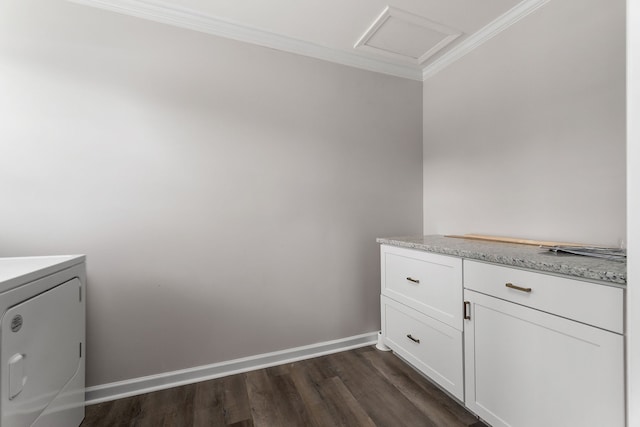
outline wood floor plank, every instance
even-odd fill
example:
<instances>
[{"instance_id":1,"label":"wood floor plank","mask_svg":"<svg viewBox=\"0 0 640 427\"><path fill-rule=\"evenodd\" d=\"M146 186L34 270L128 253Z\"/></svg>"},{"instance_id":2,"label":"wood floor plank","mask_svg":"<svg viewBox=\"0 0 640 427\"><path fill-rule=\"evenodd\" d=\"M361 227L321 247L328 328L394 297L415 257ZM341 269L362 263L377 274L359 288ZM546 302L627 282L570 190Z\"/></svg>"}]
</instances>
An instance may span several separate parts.
<instances>
[{"instance_id":1,"label":"wood floor plank","mask_svg":"<svg viewBox=\"0 0 640 427\"><path fill-rule=\"evenodd\" d=\"M281 417L278 412L277 407L274 403L272 398L274 391L268 375L264 369L262 370L252 371L245 374L247 392L249 397L253 422L255 427L264 427L277 426L281 424Z\"/></svg>"},{"instance_id":2,"label":"wood floor plank","mask_svg":"<svg viewBox=\"0 0 640 427\"><path fill-rule=\"evenodd\" d=\"M313 374L313 378L317 381L338 376L338 374L335 369L331 363L326 363L335 355L331 354L326 356L309 359L304 361L305 363L310 365L309 368Z\"/></svg>"},{"instance_id":3,"label":"wood floor plank","mask_svg":"<svg viewBox=\"0 0 640 427\"><path fill-rule=\"evenodd\" d=\"M186 411L181 411L177 412L172 412L164 414L159 426L166 427L188 427L193 426L194 423L193 416L188 415L193 413L191 412L187 413Z\"/></svg>"},{"instance_id":4,"label":"wood floor plank","mask_svg":"<svg viewBox=\"0 0 640 427\"><path fill-rule=\"evenodd\" d=\"M348 427L352 426L375 427L376 424L345 385L340 378L336 377L325 379L320 385L320 392L328 406L327 415L331 416L332 420L332 424L322 424L323 426L332 425Z\"/></svg>"},{"instance_id":5,"label":"wood floor plank","mask_svg":"<svg viewBox=\"0 0 640 427\"><path fill-rule=\"evenodd\" d=\"M284 364L266 368L267 374L271 376L278 376L283 374L287 374L290 372L290 368L293 363L288 363L290 364Z\"/></svg>"},{"instance_id":6,"label":"wood floor plank","mask_svg":"<svg viewBox=\"0 0 640 427\"><path fill-rule=\"evenodd\" d=\"M254 427L254 424L252 419L246 419L248 420L244 420L236 422L232 424L228 425L228 427ZM215 426L215 424L211 424L211 426Z\"/></svg>"},{"instance_id":7,"label":"wood floor plank","mask_svg":"<svg viewBox=\"0 0 640 427\"><path fill-rule=\"evenodd\" d=\"M139 418L135 420L135 426L140 427L153 426L162 427L166 426L179 427L193 426L194 422L193 415L193 409L196 385L192 384L181 387L175 387L168 389L150 393L142 397L141 405L141 413Z\"/></svg>"},{"instance_id":8,"label":"wood floor plank","mask_svg":"<svg viewBox=\"0 0 640 427\"><path fill-rule=\"evenodd\" d=\"M223 426L226 424L224 408L224 382L217 380L210 380L195 384L193 411L193 427Z\"/></svg>"},{"instance_id":9,"label":"wood floor plank","mask_svg":"<svg viewBox=\"0 0 640 427\"><path fill-rule=\"evenodd\" d=\"M331 360L346 386L377 425L382 426L402 426L413 427L418 425L432 427L438 426L426 420L422 413L391 384L378 373L365 358L361 357L355 352L336 353ZM394 399L389 399L389 395L393 395Z\"/></svg>"},{"instance_id":10,"label":"wood floor plank","mask_svg":"<svg viewBox=\"0 0 640 427\"><path fill-rule=\"evenodd\" d=\"M195 385L192 384L180 387L175 387L150 393L145 395L141 403L141 415L145 418L159 414L165 415L177 412L185 412L185 417L190 418L189 414L193 413L193 405L195 393Z\"/></svg>"},{"instance_id":11,"label":"wood floor plank","mask_svg":"<svg viewBox=\"0 0 640 427\"><path fill-rule=\"evenodd\" d=\"M247 390L246 380L244 373L223 378L217 381L223 384L224 412L224 418L227 425L232 425L252 419L251 407Z\"/></svg>"},{"instance_id":12,"label":"wood floor plank","mask_svg":"<svg viewBox=\"0 0 640 427\"><path fill-rule=\"evenodd\" d=\"M456 427L465 427L478 420L459 405L450 405L460 409L456 411L451 411L447 404L451 398L424 379L416 376L415 371L390 353L384 354L372 352L360 353L392 384L430 420L437 426ZM409 373L404 366L412 370Z\"/></svg>"},{"instance_id":13,"label":"wood floor plank","mask_svg":"<svg viewBox=\"0 0 640 427\"><path fill-rule=\"evenodd\" d=\"M384 353L379 355L387 361L387 369L402 372L412 378L421 385L425 399L433 400L439 410L446 412L452 415L460 421L461 425L468 425L477 422L478 418L464 408L463 404L450 397L434 384L429 381L425 381L421 374L416 375L417 371L392 353Z\"/></svg>"},{"instance_id":14,"label":"wood floor plank","mask_svg":"<svg viewBox=\"0 0 640 427\"><path fill-rule=\"evenodd\" d=\"M103 426L128 427L132 422L140 417L141 413L141 398L138 396L120 399L114 401L101 403L89 408L93 410L86 410L85 420L82 425L95 426Z\"/></svg>"},{"instance_id":15,"label":"wood floor plank","mask_svg":"<svg viewBox=\"0 0 640 427\"><path fill-rule=\"evenodd\" d=\"M304 361L292 365L290 369L290 377L304 402L308 406L313 409L313 413L324 410L324 401L318 389L318 383L324 379L318 375L314 365L308 361Z\"/></svg>"},{"instance_id":16,"label":"wood floor plank","mask_svg":"<svg viewBox=\"0 0 640 427\"><path fill-rule=\"evenodd\" d=\"M297 365L291 368L291 379L308 411L312 426L317 426L330 425L331 418L328 414L328 409L324 401L318 391L316 383L310 379L306 372L302 369L302 365Z\"/></svg>"},{"instance_id":17,"label":"wood floor plank","mask_svg":"<svg viewBox=\"0 0 640 427\"><path fill-rule=\"evenodd\" d=\"M294 426L311 426L313 422L306 407L302 398L293 381L290 374L279 374L278 376L272 378L274 393L273 399L278 409L278 411L282 418L283 425Z\"/></svg>"},{"instance_id":18,"label":"wood floor plank","mask_svg":"<svg viewBox=\"0 0 640 427\"><path fill-rule=\"evenodd\" d=\"M99 421L104 419L109 416L109 411L113 406L116 401L111 401L109 402L104 402L89 406L85 410L85 417L82 425L96 425Z\"/></svg>"}]
</instances>

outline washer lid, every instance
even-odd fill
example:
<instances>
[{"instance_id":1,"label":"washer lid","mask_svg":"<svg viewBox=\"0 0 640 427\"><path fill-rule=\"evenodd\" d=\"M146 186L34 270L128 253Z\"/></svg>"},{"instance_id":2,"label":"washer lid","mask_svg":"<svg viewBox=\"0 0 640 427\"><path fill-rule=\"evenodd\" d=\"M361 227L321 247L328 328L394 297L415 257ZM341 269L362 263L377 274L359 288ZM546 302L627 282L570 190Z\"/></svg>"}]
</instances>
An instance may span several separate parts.
<instances>
[{"instance_id":1,"label":"washer lid","mask_svg":"<svg viewBox=\"0 0 640 427\"><path fill-rule=\"evenodd\" d=\"M21 285L41 278L85 261L85 255L67 255L65 256L48 256L26 257L18 257L0 258L0 293Z\"/></svg>"}]
</instances>

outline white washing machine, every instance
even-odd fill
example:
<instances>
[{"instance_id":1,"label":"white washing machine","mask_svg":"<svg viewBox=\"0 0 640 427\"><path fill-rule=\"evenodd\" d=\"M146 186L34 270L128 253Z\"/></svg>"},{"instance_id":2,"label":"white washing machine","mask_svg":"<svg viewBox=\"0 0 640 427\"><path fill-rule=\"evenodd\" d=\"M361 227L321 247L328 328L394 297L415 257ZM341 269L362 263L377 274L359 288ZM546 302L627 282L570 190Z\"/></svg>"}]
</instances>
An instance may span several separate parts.
<instances>
[{"instance_id":1,"label":"white washing machine","mask_svg":"<svg viewBox=\"0 0 640 427\"><path fill-rule=\"evenodd\" d=\"M0 376L0 427L77 427L84 419L85 383L85 297L86 277L84 256L0 258L0 355L1 359Z\"/></svg>"}]
</instances>

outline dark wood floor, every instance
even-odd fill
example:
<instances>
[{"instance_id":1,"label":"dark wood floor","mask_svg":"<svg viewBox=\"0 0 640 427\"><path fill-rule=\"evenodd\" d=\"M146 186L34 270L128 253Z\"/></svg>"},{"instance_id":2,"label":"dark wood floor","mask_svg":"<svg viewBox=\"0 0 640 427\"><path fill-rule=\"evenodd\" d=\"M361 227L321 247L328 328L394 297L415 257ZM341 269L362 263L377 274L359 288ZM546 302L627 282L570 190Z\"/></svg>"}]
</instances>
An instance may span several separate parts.
<instances>
[{"instance_id":1,"label":"dark wood floor","mask_svg":"<svg viewBox=\"0 0 640 427\"><path fill-rule=\"evenodd\" d=\"M186 426L282 427L371 426L383 427L418 426L456 427L483 426L473 415L391 353L378 351L373 346L358 349L260 370L99 404L88 406L82 427L121 426L169 426L173 427Z\"/></svg>"}]
</instances>

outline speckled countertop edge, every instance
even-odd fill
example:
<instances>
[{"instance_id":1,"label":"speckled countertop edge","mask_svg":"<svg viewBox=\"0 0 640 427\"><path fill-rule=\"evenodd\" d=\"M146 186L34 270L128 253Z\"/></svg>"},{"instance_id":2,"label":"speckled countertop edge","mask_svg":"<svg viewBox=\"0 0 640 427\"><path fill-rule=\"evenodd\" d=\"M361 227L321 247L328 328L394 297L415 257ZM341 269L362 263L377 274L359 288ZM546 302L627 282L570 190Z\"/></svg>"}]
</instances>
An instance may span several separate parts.
<instances>
[{"instance_id":1,"label":"speckled countertop edge","mask_svg":"<svg viewBox=\"0 0 640 427\"><path fill-rule=\"evenodd\" d=\"M599 258L565 254L556 254L536 246L464 239L447 237L440 235L429 235L425 236L412 236L381 238L375 239L378 243L401 247L410 248L441 254L511 266L525 269L602 282L607 285L626 287L626 263L607 260Z\"/></svg>"}]
</instances>

